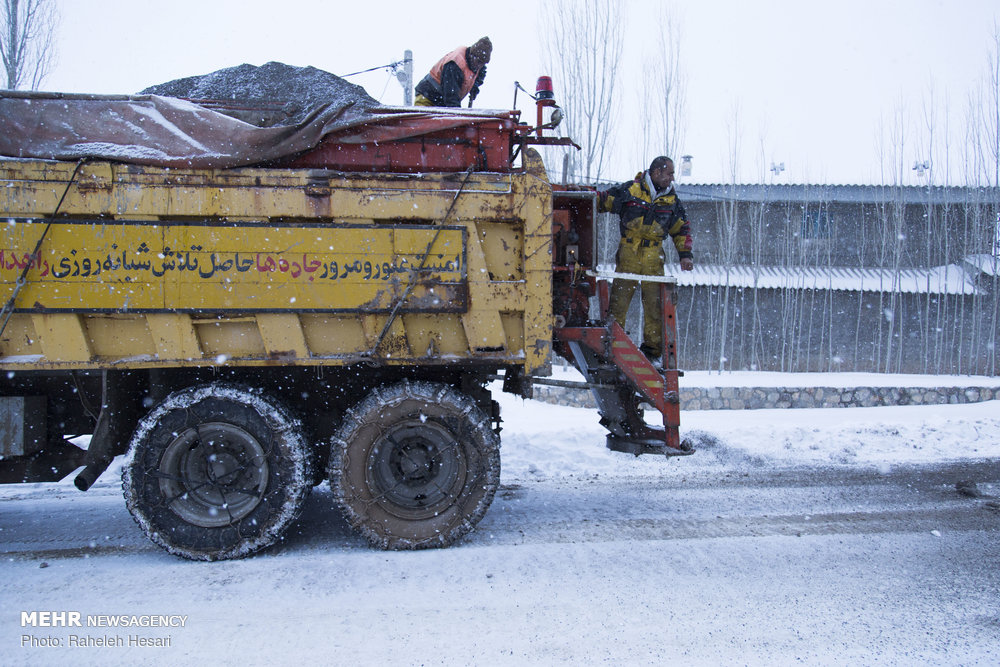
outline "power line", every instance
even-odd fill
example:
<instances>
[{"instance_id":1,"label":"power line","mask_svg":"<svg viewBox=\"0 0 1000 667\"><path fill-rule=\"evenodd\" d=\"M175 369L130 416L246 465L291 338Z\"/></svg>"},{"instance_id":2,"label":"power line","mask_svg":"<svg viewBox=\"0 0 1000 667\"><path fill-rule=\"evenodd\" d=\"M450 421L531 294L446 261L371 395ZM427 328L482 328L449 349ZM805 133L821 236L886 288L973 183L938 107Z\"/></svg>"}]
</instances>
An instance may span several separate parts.
<instances>
[{"instance_id":1,"label":"power line","mask_svg":"<svg viewBox=\"0 0 1000 667\"><path fill-rule=\"evenodd\" d=\"M400 67L405 65L407 61L405 59L388 64L374 67L349 74L341 75L341 78L345 78L382 69L388 69L394 72Z\"/></svg>"}]
</instances>

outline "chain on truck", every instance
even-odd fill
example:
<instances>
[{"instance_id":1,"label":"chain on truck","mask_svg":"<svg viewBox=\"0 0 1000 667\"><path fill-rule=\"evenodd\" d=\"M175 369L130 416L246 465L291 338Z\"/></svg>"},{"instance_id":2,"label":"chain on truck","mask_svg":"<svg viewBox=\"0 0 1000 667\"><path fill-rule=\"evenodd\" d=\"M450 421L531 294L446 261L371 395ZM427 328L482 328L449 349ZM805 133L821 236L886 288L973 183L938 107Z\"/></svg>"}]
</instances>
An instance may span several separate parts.
<instances>
[{"instance_id":1,"label":"chain on truck","mask_svg":"<svg viewBox=\"0 0 1000 667\"><path fill-rule=\"evenodd\" d=\"M0 475L6 483L57 481L70 475L85 492L119 455L127 508L151 540L182 558L213 560L245 556L275 543L297 516L312 487L326 480L349 523L378 548L405 549L447 546L473 529L492 501L500 479L500 413L489 387L530 398L535 383L587 387L595 396L610 448L628 453L689 454L679 435L678 376L672 278L658 279L664 304L663 368L653 367L608 313L608 277L597 272L595 191L552 185L535 146L572 143L544 133L554 102L543 90L537 101L537 124L521 122L520 112L383 107L343 124L327 124L307 147L237 166L189 158L173 164L152 149L124 159L57 154L44 143L38 155L8 149L0 159L0 277L3 291L0 318ZM0 93L5 120L23 119L22 137L32 138L33 128L135 114L199 128L206 118L228 118L224 102L211 109L182 100L9 92ZM586 381L564 382L550 378L553 352L575 364ZM662 424L646 424L644 405L662 414Z\"/></svg>"}]
</instances>

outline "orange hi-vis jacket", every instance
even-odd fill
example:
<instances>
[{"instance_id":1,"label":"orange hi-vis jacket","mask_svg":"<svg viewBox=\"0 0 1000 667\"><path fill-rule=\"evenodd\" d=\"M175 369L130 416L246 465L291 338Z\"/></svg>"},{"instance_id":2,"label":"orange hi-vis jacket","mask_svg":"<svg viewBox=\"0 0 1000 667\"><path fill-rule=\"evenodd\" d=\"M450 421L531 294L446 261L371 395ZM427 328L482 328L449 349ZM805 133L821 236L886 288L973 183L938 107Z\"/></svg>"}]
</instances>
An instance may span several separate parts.
<instances>
[{"instance_id":1,"label":"orange hi-vis jacket","mask_svg":"<svg viewBox=\"0 0 1000 667\"><path fill-rule=\"evenodd\" d=\"M468 47L462 46L457 48L440 59L430 70L429 74L439 85L441 81L442 69L447 62L455 62L461 69L464 76L462 86L460 90L460 99L468 95L475 83L477 73L472 71L469 67L466 58L466 54Z\"/></svg>"},{"instance_id":2,"label":"orange hi-vis jacket","mask_svg":"<svg viewBox=\"0 0 1000 667\"><path fill-rule=\"evenodd\" d=\"M469 67L466 56L469 47L460 46L444 56L431 68L429 73L414 87L416 93L425 97L435 106L460 106L462 100L471 92L474 99L483 80L485 72L485 65L474 71ZM450 74L445 71L448 64L452 65Z\"/></svg>"}]
</instances>

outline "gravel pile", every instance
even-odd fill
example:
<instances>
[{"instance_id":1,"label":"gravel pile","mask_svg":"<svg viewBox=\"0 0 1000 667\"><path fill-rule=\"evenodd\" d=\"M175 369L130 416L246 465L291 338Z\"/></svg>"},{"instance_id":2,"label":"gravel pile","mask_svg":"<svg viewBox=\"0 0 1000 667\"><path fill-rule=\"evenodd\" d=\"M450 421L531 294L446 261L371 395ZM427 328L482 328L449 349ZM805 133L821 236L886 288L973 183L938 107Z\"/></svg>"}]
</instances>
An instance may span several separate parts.
<instances>
[{"instance_id":1,"label":"gravel pile","mask_svg":"<svg viewBox=\"0 0 1000 667\"><path fill-rule=\"evenodd\" d=\"M358 111L380 104L362 88L328 72L312 67L295 67L276 62L269 62L259 67L247 64L219 70L208 74L183 78L148 87L139 93L211 102L205 105L258 126L290 125L299 123L318 107L329 104L339 107L352 106Z\"/></svg>"}]
</instances>

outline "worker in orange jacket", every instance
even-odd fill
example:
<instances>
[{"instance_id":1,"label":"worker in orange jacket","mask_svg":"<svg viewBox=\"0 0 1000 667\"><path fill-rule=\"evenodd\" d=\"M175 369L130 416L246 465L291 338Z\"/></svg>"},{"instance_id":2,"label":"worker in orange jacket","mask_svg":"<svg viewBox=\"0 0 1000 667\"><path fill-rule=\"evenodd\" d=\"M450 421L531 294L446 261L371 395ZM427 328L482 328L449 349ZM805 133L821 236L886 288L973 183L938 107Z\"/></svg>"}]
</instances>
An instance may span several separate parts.
<instances>
[{"instance_id":1,"label":"worker in orange jacket","mask_svg":"<svg viewBox=\"0 0 1000 667\"><path fill-rule=\"evenodd\" d=\"M460 107L463 99L468 95L470 108L477 95L486 75L486 64L491 60L492 46L489 37L484 37L468 47L461 46L441 58L415 87L416 96L415 105L423 106Z\"/></svg>"},{"instance_id":2,"label":"worker in orange jacket","mask_svg":"<svg viewBox=\"0 0 1000 667\"><path fill-rule=\"evenodd\" d=\"M621 239L618 250L616 272L656 276L663 276L665 259L663 243L667 235L671 237L679 257L681 269L685 271L693 270L692 236L686 214L673 188L675 170L673 160L661 155L653 160L648 170L637 174L634 180L615 186L600 194L599 206L602 211L619 214ZM642 353L655 362L662 354L662 310L659 298L659 285L654 282L642 282L641 297L644 311ZM610 292L610 314L622 327L638 282L633 280L615 279Z\"/></svg>"}]
</instances>

